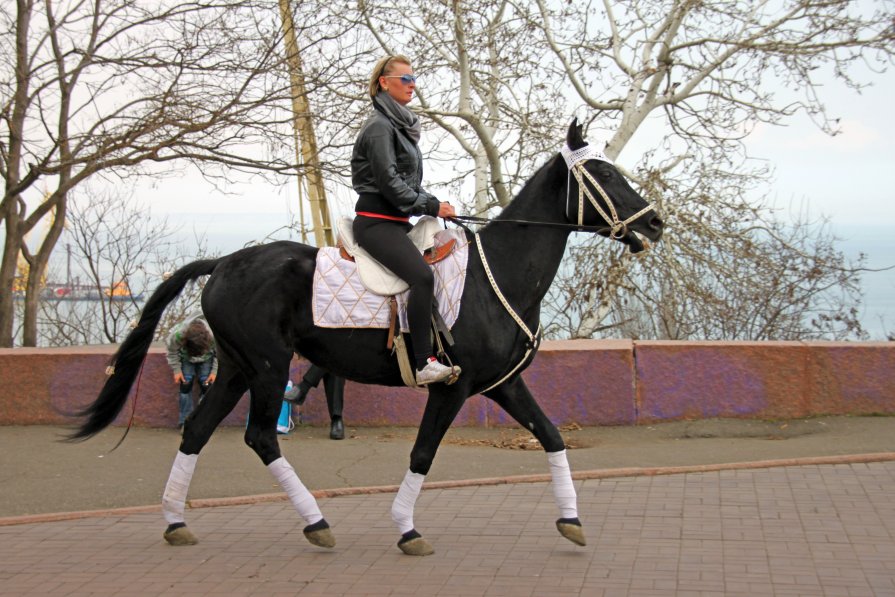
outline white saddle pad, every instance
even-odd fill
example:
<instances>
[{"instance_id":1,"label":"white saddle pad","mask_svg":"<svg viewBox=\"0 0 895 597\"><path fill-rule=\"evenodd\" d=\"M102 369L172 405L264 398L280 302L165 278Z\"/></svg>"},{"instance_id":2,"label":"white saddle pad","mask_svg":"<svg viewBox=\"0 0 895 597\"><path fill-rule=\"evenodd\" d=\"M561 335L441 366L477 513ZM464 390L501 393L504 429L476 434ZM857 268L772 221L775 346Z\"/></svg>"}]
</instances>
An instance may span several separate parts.
<instances>
[{"instance_id":1,"label":"white saddle pad","mask_svg":"<svg viewBox=\"0 0 895 597\"><path fill-rule=\"evenodd\" d=\"M325 247L318 251L313 287L313 313L315 325L328 328L387 328L389 324L389 297L373 293L361 282L356 264L341 257L337 247ZM465 283L469 245L462 230L441 230L434 235L436 248L452 240L458 241L456 247L447 258L432 266L435 276L435 296L441 315L450 330L459 315L461 297ZM406 304L408 291L397 294L399 319L402 331L407 331Z\"/></svg>"}]
</instances>

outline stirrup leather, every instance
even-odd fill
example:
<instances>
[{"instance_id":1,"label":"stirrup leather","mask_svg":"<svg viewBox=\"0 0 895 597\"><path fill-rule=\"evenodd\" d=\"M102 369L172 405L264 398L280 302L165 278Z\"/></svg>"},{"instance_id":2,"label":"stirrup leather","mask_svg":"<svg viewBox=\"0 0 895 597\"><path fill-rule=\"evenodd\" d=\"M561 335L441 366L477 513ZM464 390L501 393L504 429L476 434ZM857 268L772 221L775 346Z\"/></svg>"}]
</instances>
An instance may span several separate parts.
<instances>
[{"instance_id":1,"label":"stirrup leather","mask_svg":"<svg viewBox=\"0 0 895 597\"><path fill-rule=\"evenodd\" d=\"M390 300L390 323L388 333L387 347L397 358L402 380L406 386L416 388L421 386L417 384L415 367L411 364L405 340L397 322L397 301L393 296ZM435 337L435 342L438 348L438 356L447 360L448 365L453 369L452 375L443 382L447 385L455 383L461 373L460 367L453 365L443 346L442 339L443 335L449 346L454 344L451 334L440 315L436 306L433 310L432 327Z\"/></svg>"}]
</instances>

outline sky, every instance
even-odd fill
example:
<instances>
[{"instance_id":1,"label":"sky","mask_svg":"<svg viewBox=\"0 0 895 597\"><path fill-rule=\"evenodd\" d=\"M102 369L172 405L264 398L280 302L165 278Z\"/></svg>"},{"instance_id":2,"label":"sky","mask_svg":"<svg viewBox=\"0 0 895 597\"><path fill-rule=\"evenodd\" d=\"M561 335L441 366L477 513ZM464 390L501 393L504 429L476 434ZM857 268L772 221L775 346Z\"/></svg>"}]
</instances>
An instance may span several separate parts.
<instances>
[{"instance_id":1,"label":"sky","mask_svg":"<svg viewBox=\"0 0 895 597\"><path fill-rule=\"evenodd\" d=\"M827 105L831 116L840 118L841 134L832 137L823 133L803 115L787 127L761 126L748 142L751 153L764 157L775 167L775 183L772 188L772 198L784 215L805 210L810 217L828 216L831 229L841 241L838 246L849 258L856 259L860 253L866 256L866 265L870 270L861 275L864 294L861 323L872 339L884 339L895 330L895 268L895 247L895 113L891 107L895 94L895 73L889 72L872 87L860 93L832 88Z\"/></svg>"},{"instance_id":2,"label":"sky","mask_svg":"<svg viewBox=\"0 0 895 597\"><path fill-rule=\"evenodd\" d=\"M752 157L765 159L775 167L775 181L771 189L771 197L782 209L806 207L813 216L827 215L835 225L895 225L895 111L890 107L895 94L895 72L889 72L861 94L832 83L824 94L830 115L840 119L841 133L835 136L826 135L802 114L789 119L786 126L759 125L745 142ZM207 214L208 218L197 218L197 226L208 225L209 235L214 233L212 214L280 214L288 222L290 212L297 212L297 193L293 183L278 187L261 185L254 182L229 187L227 196L205 183L198 174L187 172L183 179L149 182L137 188L136 194L155 214ZM651 138L638 132L621 156L622 160L650 147ZM350 212L353 200L348 189L341 189L331 201L339 211ZM262 236L270 231L262 227L265 218L261 218L257 229L250 221L242 220L243 232Z\"/></svg>"}]
</instances>

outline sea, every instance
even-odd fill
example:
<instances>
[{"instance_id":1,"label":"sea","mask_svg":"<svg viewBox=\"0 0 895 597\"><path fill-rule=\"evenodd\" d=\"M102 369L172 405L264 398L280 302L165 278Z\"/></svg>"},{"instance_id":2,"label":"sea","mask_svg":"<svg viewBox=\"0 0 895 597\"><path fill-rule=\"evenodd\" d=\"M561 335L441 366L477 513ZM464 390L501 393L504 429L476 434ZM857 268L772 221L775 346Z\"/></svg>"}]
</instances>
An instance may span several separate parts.
<instances>
[{"instance_id":1,"label":"sea","mask_svg":"<svg viewBox=\"0 0 895 597\"><path fill-rule=\"evenodd\" d=\"M856 260L861 253L866 256L865 266L869 271L863 272L861 276L863 299L860 314L862 326L869 335L871 340L885 340L895 337L895 235L892 226L872 225L834 225L833 231L840 240L837 245L847 257Z\"/></svg>"}]
</instances>

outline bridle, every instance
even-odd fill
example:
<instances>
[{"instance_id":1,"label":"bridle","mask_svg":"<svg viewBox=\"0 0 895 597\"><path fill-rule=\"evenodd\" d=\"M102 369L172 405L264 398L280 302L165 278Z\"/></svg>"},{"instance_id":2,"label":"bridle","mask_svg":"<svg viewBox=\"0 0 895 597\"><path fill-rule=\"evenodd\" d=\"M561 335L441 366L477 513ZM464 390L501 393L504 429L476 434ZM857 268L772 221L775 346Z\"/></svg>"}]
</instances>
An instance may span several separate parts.
<instances>
[{"instance_id":1,"label":"bridle","mask_svg":"<svg viewBox=\"0 0 895 597\"><path fill-rule=\"evenodd\" d=\"M609 235L612 239L620 240L628 233L627 226L649 211L655 208L650 204L624 220L620 220L614 205L603 188L584 166L586 162L593 159L602 161L612 164L611 160L602 151L591 145L587 145L574 151L566 143L560 152L566 162L569 172L567 183L566 218L571 219L569 212L570 200L570 179L573 174L578 184L578 226L583 226L584 200L585 196L600 215L610 226ZM585 183L585 179L591 183L603 199L608 209L608 214L597 201Z\"/></svg>"},{"instance_id":2,"label":"bridle","mask_svg":"<svg viewBox=\"0 0 895 597\"><path fill-rule=\"evenodd\" d=\"M612 164L611 160L601 151L593 146L587 145L577 150L572 150L564 144L561 153L568 167L567 194L565 215L567 220L573 220L569 213L570 201L570 180L573 173L578 183L578 214L577 223L540 222L536 221L512 219L495 219L472 216L457 215L448 219L471 234L475 234L465 226L464 222L478 224L499 223L567 229L583 232L601 233L615 240L621 240L628 233L627 226L649 211L654 209L653 205L649 204L633 215L624 220L620 220L614 205L605 191L595 178L583 166L589 160L596 159ZM585 197L609 226L591 226L583 224L584 199ZM606 203L608 211L604 210L584 183L585 178L591 183Z\"/></svg>"}]
</instances>

